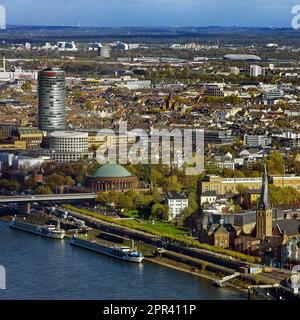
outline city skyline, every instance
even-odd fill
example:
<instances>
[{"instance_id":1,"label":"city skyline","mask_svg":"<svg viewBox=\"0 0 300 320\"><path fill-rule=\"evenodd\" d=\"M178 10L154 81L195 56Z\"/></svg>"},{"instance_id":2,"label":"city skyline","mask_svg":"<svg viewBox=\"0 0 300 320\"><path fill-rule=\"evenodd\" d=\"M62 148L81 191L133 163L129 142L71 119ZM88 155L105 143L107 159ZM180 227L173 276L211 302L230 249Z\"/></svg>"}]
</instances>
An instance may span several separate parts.
<instances>
[{"instance_id":1,"label":"city skyline","mask_svg":"<svg viewBox=\"0 0 300 320\"><path fill-rule=\"evenodd\" d=\"M267 27L290 27L293 16L291 12L293 6L299 4L294 0L251 0L247 2L239 0L228 0L224 1L218 0L130 0L122 1L116 0L106 1L86 0L83 6L81 1L75 0L66 0L62 2L55 0L43 0L38 3L32 0L5 0L0 3L7 9L7 21L8 25L56 25L108 27L120 27L124 26L133 27L143 26L147 27L156 26L240 26Z\"/></svg>"}]
</instances>

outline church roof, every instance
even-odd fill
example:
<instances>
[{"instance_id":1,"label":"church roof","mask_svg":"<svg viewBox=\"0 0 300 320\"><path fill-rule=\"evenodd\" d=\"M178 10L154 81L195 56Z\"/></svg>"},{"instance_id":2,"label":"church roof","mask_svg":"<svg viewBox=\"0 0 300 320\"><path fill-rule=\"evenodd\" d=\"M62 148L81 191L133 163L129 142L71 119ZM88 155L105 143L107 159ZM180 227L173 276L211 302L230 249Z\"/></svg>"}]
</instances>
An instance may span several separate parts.
<instances>
[{"instance_id":1,"label":"church roof","mask_svg":"<svg viewBox=\"0 0 300 320\"><path fill-rule=\"evenodd\" d=\"M268 178L266 166L265 165L265 170L262 181L262 186L260 200L258 205L259 209L261 209L265 210L269 208L270 207L269 202L269 193L268 182Z\"/></svg>"},{"instance_id":2,"label":"church roof","mask_svg":"<svg viewBox=\"0 0 300 320\"><path fill-rule=\"evenodd\" d=\"M288 219L283 219L285 220L280 220L274 223L273 226L275 225L275 226L277 225L281 233L285 233L287 236L291 236L298 235L300 231L300 221L296 220Z\"/></svg>"}]
</instances>

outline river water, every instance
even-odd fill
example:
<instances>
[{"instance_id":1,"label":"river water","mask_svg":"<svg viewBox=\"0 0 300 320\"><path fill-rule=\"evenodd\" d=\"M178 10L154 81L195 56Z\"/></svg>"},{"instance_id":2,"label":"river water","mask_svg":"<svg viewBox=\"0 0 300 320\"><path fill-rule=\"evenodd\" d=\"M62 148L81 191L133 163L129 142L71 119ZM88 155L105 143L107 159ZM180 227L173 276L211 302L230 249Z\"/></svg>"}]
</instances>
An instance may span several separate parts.
<instances>
[{"instance_id":1,"label":"river water","mask_svg":"<svg viewBox=\"0 0 300 320\"><path fill-rule=\"evenodd\" d=\"M71 246L68 240L59 241L45 238L21 231L9 228L8 223L0 222L0 264L6 268L6 290L0 290L0 300L11 299L18 300L22 299L35 300L129 300L134 299L159 300L163 299L170 300L201 300L205 299L220 300L246 299L245 294L230 288L215 288L207 281L191 275L150 263L144 262L140 265L128 263Z\"/></svg>"}]
</instances>

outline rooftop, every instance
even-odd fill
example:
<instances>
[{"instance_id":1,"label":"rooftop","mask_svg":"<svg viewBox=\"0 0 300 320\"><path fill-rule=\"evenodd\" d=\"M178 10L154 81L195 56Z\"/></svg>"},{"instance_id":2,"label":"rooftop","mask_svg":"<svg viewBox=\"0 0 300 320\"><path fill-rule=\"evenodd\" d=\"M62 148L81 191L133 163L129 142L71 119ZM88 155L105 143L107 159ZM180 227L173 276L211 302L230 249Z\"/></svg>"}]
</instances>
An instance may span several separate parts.
<instances>
[{"instance_id":1,"label":"rooftop","mask_svg":"<svg viewBox=\"0 0 300 320\"><path fill-rule=\"evenodd\" d=\"M166 198L169 199L187 199L187 195L186 197L185 193L181 192L173 191L168 192L166 194Z\"/></svg>"},{"instance_id":2,"label":"rooftop","mask_svg":"<svg viewBox=\"0 0 300 320\"><path fill-rule=\"evenodd\" d=\"M50 137L59 138L88 138L88 133L83 132L67 131L55 131L50 134Z\"/></svg>"},{"instance_id":3,"label":"rooftop","mask_svg":"<svg viewBox=\"0 0 300 320\"><path fill-rule=\"evenodd\" d=\"M21 127L17 129L19 134L42 134L42 133L38 128L32 127Z\"/></svg>"},{"instance_id":4,"label":"rooftop","mask_svg":"<svg viewBox=\"0 0 300 320\"><path fill-rule=\"evenodd\" d=\"M132 174L123 167L117 164L106 164L100 168L95 172L94 177L99 178L123 178L132 176Z\"/></svg>"}]
</instances>

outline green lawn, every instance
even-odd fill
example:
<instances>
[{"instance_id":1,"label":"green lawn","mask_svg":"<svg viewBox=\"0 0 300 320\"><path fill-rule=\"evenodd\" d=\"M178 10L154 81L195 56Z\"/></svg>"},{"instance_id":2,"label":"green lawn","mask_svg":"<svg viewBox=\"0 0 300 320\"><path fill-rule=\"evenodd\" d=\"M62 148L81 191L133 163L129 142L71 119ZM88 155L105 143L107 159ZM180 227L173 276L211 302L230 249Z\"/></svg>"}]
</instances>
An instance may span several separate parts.
<instances>
[{"instance_id":1,"label":"green lawn","mask_svg":"<svg viewBox=\"0 0 300 320\"><path fill-rule=\"evenodd\" d=\"M188 229L181 227L175 226L174 224L165 222L155 221L154 220L154 224L152 224L152 220L141 220L141 224L150 231L153 231L170 235L171 236L182 236L188 233Z\"/></svg>"},{"instance_id":2,"label":"green lawn","mask_svg":"<svg viewBox=\"0 0 300 320\"><path fill-rule=\"evenodd\" d=\"M121 214L130 218L138 219L141 218L141 213L137 210L127 210Z\"/></svg>"},{"instance_id":3,"label":"green lawn","mask_svg":"<svg viewBox=\"0 0 300 320\"><path fill-rule=\"evenodd\" d=\"M152 224L152 220L144 219L145 215L146 217L148 213L136 210L129 210L123 213L123 214L131 218L135 219L139 221L141 226L146 229L150 231L149 232L153 231L163 233L165 233L171 236L177 235L181 235L182 236L188 233L188 229L181 227L175 226L175 225L171 223L158 221L154 221L154 224Z\"/></svg>"}]
</instances>

